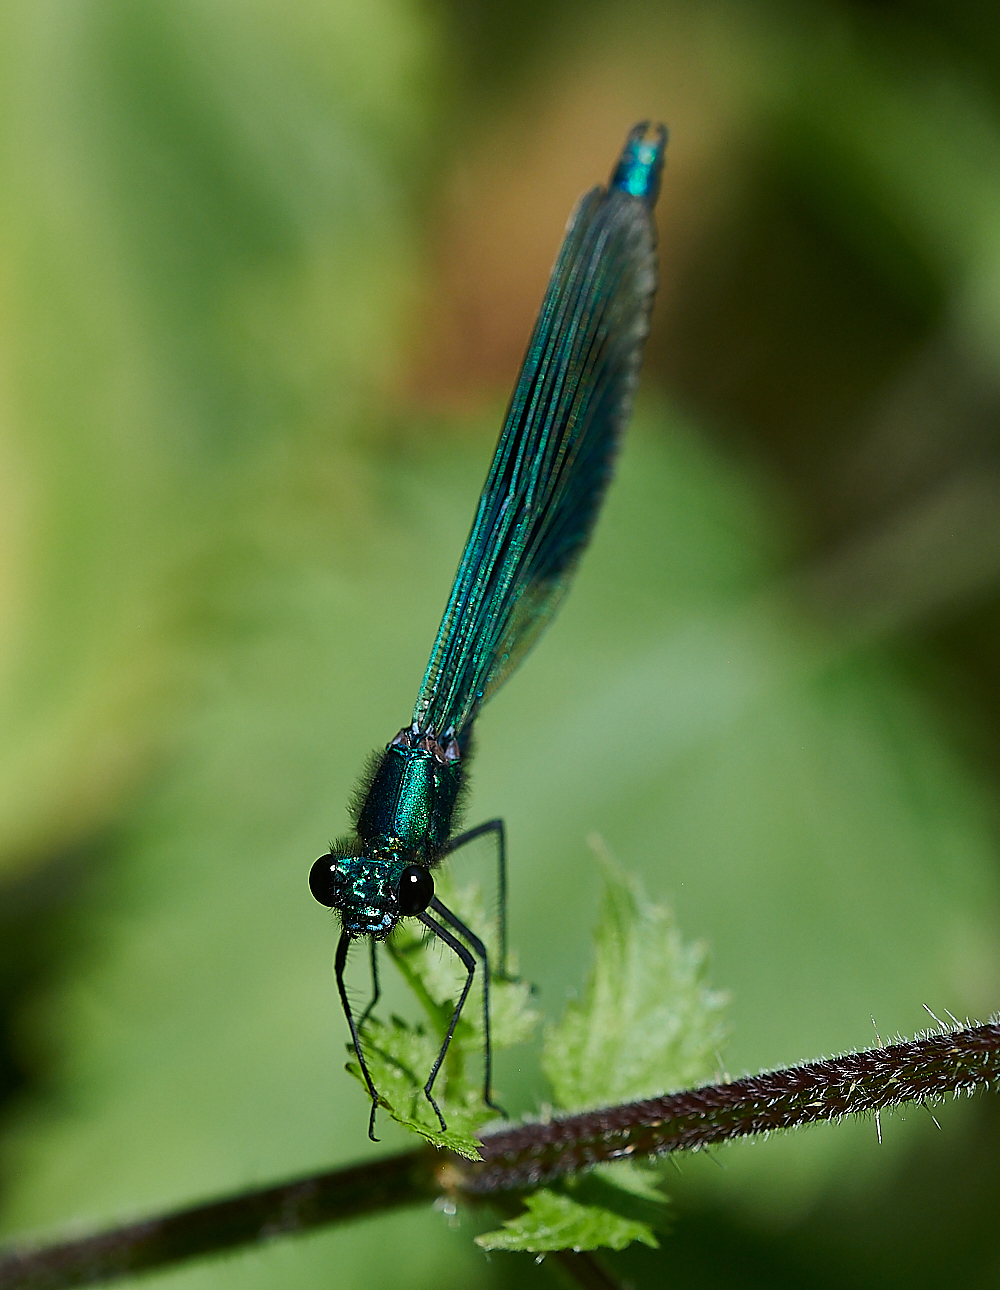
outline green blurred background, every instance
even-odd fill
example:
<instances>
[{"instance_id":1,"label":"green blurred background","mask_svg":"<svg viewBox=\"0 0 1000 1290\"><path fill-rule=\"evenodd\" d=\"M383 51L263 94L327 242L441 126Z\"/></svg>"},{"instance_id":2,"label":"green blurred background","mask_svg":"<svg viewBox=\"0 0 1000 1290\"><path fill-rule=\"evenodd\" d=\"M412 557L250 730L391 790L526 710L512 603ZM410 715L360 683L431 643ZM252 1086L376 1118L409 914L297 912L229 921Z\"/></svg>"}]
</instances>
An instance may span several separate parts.
<instances>
[{"instance_id":1,"label":"green blurred background","mask_svg":"<svg viewBox=\"0 0 1000 1290\"><path fill-rule=\"evenodd\" d=\"M661 214L662 283L634 426L597 536L564 612L537 652L482 718L470 821L502 813L510 826L513 941L550 1017L583 979L598 883L584 840L592 830L713 950L713 983L732 992L731 1074L816 1056L926 1026L925 1009L984 1019L1000 1005L1000 16L987 0L816 3L517 0L11 0L0 11L0 1182L4 1233L85 1227L402 1146L391 1125L370 1148L362 1092L342 1071L344 1035L330 972L335 930L304 887L309 864L346 825L345 802L366 754L407 720L527 334L572 201L607 173L629 125L654 116L672 128ZM614 1258L634 1284L712 1287L1000 1285L995 1236L1000 1109L992 1097L883 1121L823 1128L682 1161L669 1184L678 1221L664 1248ZM178 1287L461 1287L548 1283L528 1258L481 1255L470 1239L490 1216L413 1211L154 1278ZM512 1110L536 1109L547 1093L533 1052L507 1054L499 1079Z\"/></svg>"}]
</instances>

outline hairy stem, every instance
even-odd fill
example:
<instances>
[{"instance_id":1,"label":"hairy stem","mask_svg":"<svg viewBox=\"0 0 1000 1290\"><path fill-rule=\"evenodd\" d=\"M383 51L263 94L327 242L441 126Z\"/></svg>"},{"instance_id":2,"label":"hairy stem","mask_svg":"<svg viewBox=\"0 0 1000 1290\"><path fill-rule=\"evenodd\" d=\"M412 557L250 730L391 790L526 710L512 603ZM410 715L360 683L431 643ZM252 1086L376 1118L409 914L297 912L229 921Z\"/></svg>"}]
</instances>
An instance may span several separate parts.
<instances>
[{"instance_id":1,"label":"hairy stem","mask_svg":"<svg viewBox=\"0 0 1000 1290\"><path fill-rule=\"evenodd\" d=\"M544 1124L525 1124L483 1139L483 1163L467 1166L462 1190L483 1194L499 1189L531 1187L601 1162L630 1157L699 1149L719 1142L859 1114L870 1114L908 1102L926 1102L988 1086L1000 1076L1000 1023L959 1028L913 1040L661 1097L576 1115Z\"/></svg>"},{"instance_id":2,"label":"hairy stem","mask_svg":"<svg viewBox=\"0 0 1000 1290\"><path fill-rule=\"evenodd\" d=\"M523 1124L482 1138L483 1160L475 1164L429 1146L370 1163L308 1177L159 1216L85 1238L34 1249L12 1250L0 1257L0 1290L47 1290L105 1282L188 1259L446 1196L488 1203L491 1196L531 1187L604 1161L704 1147L723 1141L855 1114L869 1114L908 1102L927 1102L988 1086L1000 1076L1000 1023L962 1027L907 1042L552 1121Z\"/></svg>"}]
</instances>

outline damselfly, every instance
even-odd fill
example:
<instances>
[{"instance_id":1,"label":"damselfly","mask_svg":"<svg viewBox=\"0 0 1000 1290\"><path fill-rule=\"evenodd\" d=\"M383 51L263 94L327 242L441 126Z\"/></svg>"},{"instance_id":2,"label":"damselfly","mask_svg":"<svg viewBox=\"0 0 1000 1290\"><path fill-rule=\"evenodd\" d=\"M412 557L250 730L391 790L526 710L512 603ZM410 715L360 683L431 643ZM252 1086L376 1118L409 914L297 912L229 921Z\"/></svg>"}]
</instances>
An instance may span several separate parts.
<instances>
[{"instance_id":1,"label":"damselfly","mask_svg":"<svg viewBox=\"0 0 1000 1290\"><path fill-rule=\"evenodd\" d=\"M372 1103L368 1135L373 1138L378 1095L363 1052L359 1028L379 996L376 949L402 918L416 918L460 959L467 976L423 1090L444 1132L447 1126L432 1090L474 979L477 957L482 964L484 1020L484 1101L493 1109L489 1002L490 966L484 942L436 897L432 872L445 857L483 834L493 834L498 852L500 975L506 970L506 852L503 820L495 819L453 836L456 807L468 781L472 726L483 704L500 688L544 630L562 601L600 509L635 390L656 282L654 216L667 133L644 122L631 131L607 188L597 187L583 196L573 213L547 289L409 725L376 756L355 797L354 834L336 844L311 867L310 888L317 902L337 910L343 926L335 957L336 981L357 1057ZM349 949L360 937L370 937L374 996L360 1022L353 1015L343 978Z\"/></svg>"}]
</instances>

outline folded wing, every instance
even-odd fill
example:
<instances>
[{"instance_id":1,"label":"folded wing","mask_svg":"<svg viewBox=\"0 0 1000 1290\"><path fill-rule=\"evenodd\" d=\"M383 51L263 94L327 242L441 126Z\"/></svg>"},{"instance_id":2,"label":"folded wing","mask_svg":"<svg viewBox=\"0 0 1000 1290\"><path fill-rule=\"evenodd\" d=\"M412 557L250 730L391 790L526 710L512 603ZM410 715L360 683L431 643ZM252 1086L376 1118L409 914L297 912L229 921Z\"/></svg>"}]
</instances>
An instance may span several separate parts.
<instances>
[{"instance_id":1,"label":"folded wing","mask_svg":"<svg viewBox=\"0 0 1000 1290\"><path fill-rule=\"evenodd\" d=\"M665 141L662 127L647 141L648 125L631 132L608 189L596 188L580 199L553 270L414 711L414 721L420 730L461 733L522 660L556 612L591 533L611 474L619 442L631 409L656 283L655 225L653 217Z\"/></svg>"}]
</instances>

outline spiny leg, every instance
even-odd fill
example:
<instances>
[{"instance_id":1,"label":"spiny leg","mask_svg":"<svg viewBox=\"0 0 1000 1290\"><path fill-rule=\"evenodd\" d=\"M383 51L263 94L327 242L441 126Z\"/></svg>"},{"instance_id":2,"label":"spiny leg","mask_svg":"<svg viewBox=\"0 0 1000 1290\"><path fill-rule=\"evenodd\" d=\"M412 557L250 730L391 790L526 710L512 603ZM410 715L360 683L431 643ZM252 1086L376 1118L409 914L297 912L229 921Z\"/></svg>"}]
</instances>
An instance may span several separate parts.
<instances>
[{"instance_id":1,"label":"spiny leg","mask_svg":"<svg viewBox=\"0 0 1000 1290\"><path fill-rule=\"evenodd\" d=\"M498 915L500 960L499 969L495 974L502 979L509 979L507 972L507 878L505 832L504 821L500 818L494 818L460 834L449 841L443 854L453 853L479 837L489 833L495 834L497 838L498 862Z\"/></svg>"},{"instance_id":2,"label":"spiny leg","mask_svg":"<svg viewBox=\"0 0 1000 1290\"><path fill-rule=\"evenodd\" d=\"M358 1022L358 1031L362 1029L369 1016L379 1000L381 992L378 968L377 949L377 942L374 938L370 938L371 964L371 974L373 986L373 995Z\"/></svg>"},{"instance_id":3,"label":"spiny leg","mask_svg":"<svg viewBox=\"0 0 1000 1290\"><path fill-rule=\"evenodd\" d=\"M343 1010L349 1026L354 1047L364 1079L372 1100L368 1132L369 1137L374 1143L379 1141L374 1134L375 1117L378 1105L378 1096L363 1054L358 1029L353 1016L344 981L344 972L352 937L344 930L338 943L335 959L335 976Z\"/></svg>"},{"instance_id":4,"label":"spiny leg","mask_svg":"<svg viewBox=\"0 0 1000 1290\"><path fill-rule=\"evenodd\" d=\"M484 1103L506 1118L508 1113L492 1100L492 1070L489 993L490 969L487 949L481 940L451 911L435 897L430 901L430 907L465 939L475 954L479 956L483 964L484 1086Z\"/></svg>"},{"instance_id":5,"label":"spiny leg","mask_svg":"<svg viewBox=\"0 0 1000 1290\"><path fill-rule=\"evenodd\" d=\"M475 972L475 960L469 950L427 913L421 913L415 916L436 936L452 949L461 960L467 971L466 981L452 1015L446 1035L424 1088L424 1092L440 1123L442 1132L446 1131L447 1125L437 1103L431 1093L435 1080L449 1048L458 1021L471 987Z\"/></svg>"}]
</instances>

